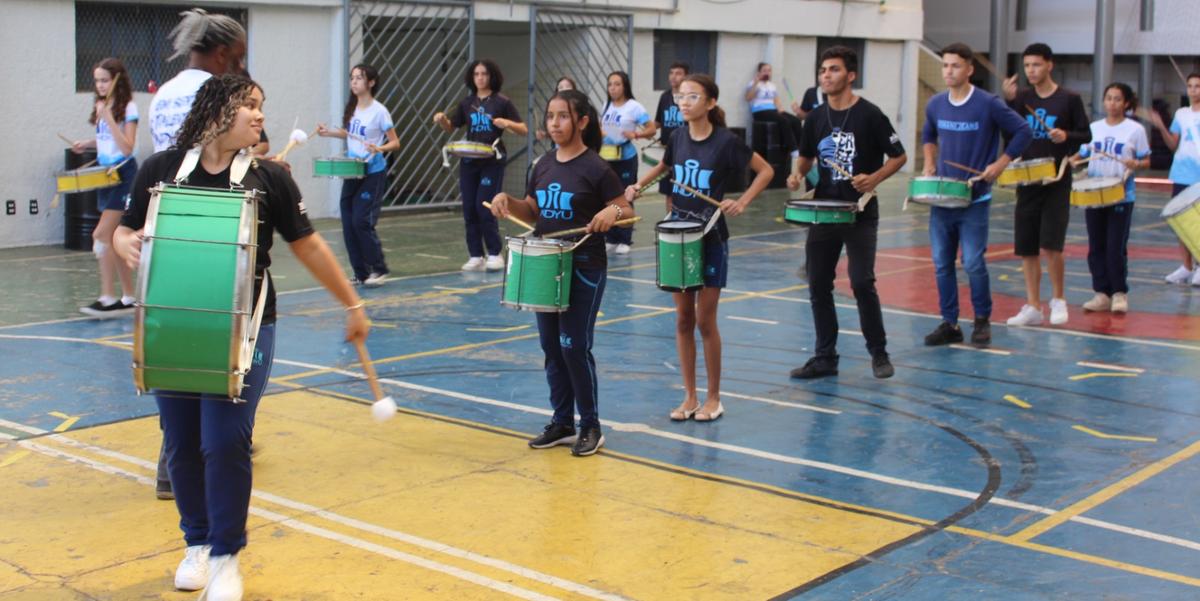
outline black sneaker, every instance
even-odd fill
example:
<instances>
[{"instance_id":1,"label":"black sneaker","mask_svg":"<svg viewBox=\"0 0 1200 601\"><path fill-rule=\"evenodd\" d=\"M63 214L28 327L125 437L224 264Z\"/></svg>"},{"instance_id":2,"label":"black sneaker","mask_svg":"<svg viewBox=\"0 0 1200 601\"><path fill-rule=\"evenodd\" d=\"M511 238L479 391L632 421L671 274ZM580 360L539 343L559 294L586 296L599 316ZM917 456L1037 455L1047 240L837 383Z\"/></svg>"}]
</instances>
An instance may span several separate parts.
<instances>
[{"instance_id":1,"label":"black sneaker","mask_svg":"<svg viewBox=\"0 0 1200 601\"><path fill-rule=\"evenodd\" d=\"M576 432L573 425L566 425L553 423L546 426L542 434L530 440L528 444L531 448L538 449L548 448L559 445L571 444L576 442Z\"/></svg>"},{"instance_id":2,"label":"black sneaker","mask_svg":"<svg viewBox=\"0 0 1200 601\"><path fill-rule=\"evenodd\" d=\"M985 346L991 344L991 331L989 318L985 317L975 317L973 325L973 331L971 337L972 344L980 346Z\"/></svg>"},{"instance_id":3,"label":"black sneaker","mask_svg":"<svg viewBox=\"0 0 1200 601\"><path fill-rule=\"evenodd\" d=\"M106 319L132 314L134 307L132 304L126 304L119 300L105 306L98 300L87 306L79 309L81 313L95 318Z\"/></svg>"},{"instance_id":4,"label":"black sneaker","mask_svg":"<svg viewBox=\"0 0 1200 601\"><path fill-rule=\"evenodd\" d=\"M830 357L815 356L802 366L791 370L790 375L791 378L805 379L810 379L834 375L838 375L838 356Z\"/></svg>"},{"instance_id":5,"label":"black sneaker","mask_svg":"<svg viewBox=\"0 0 1200 601\"><path fill-rule=\"evenodd\" d=\"M964 340L961 328L956 324L951 324L947 322L942 322L934 331L925 337L924 342L926 346L937 346L955 343L960 343Z\"/></svg>"},{"instance_id":6,"label":"black sneaker","mask_svg":"<svg viewBox=\"0 0 1200 601\"><path fill-rule=\"evenodd\" d=\"M172 500L175 498L173 492L172 486L169 480L158 480L156 484L156 498L160 500Z\"/></svg>"},{"instance_id":7,"label":"black sneaker","mask_svg":"<svg viewBox=\"0 0 1200 601\"><path fill-rule=\"evenodd\" d=\"M572 454L579 457L593 455L598 451L605 441L601 428L598 426L590 426L583 429L572 447Z\"/></svg>"},{"instance_id":8,"label":"black sneaker","mask_svg":"<svg viewBox=\"0 0 1200 601\"><path fill-rule=\"evenodd\" d=\"M895 371L888 354L884 351L872 357L872 366L874 377L881 379L889 378L893 376Z\"/></svg>"}]
</instances>

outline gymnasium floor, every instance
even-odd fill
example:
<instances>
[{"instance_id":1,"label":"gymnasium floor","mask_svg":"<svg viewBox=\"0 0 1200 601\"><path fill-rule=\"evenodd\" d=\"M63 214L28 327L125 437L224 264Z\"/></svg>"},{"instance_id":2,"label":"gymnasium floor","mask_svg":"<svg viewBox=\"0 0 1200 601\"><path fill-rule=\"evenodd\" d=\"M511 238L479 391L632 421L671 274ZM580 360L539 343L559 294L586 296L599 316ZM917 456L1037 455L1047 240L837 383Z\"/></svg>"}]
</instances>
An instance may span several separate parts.
<instances>
[{"instance_id":1,"label":"gymnasium floor","mask_svg":"<svg viewBox=\"0 0 1200 601\"><path fill-rule=\"evenodd\" d=\"M996 305L993 347L923 347L920 339L938 323L924 208L899 212L899 178L886 186L877 272L896 377L872 379L847 282L839 281L841 375L811 383L789 380L788 371L808 359L814 335L801 266L805 231L781 223L783 193L773 191L732 223L732 272L721 305L726 416L715 423L671 423L666 414L680 399L670 296L655 289L651 223L642 223L632 255L613 259L595 342L607 446L595 458L574 459L565 447L531 452L523 441L548 421L547 393L532 315L500 307L498 274L461 274L461 220L453 213L388 218L379 227L397 280L365 294L375 326L368 345L402 414L383 425L370 420L369 393L351 349L340 341L342 310L298 268L282 244L274 252L281 314L272 384L258 412L250 543L241 558L249 599L904 599L1200 599L1200 406L1200 289L1166 286L1159 278L1178 263L1172 232L1157 216L1166 195L1140 191L1130 253L1133 313L1125 317L1083 314L1078 305L1091 296L1082 214L1074 211L1068 244L1068 326L1017 330L1000 325L1022 304L1022 276L1011 252L1012 194L1000 193L993 205L989 260ZM170 585L182 548L174 504L154 500L152 487L159 436L153 399L134 395L129 369L130 319L102 322L78 319L74 309L94 298L92 255L48 247L0 251L0 272L6 291L0 309L0 474L5 506L0 518L0 599L192 599ZM339 226L326 220L318 226L340 254ZM660 215L658 201L644 200L643 214Z\"/></svg>"}]
</instances>

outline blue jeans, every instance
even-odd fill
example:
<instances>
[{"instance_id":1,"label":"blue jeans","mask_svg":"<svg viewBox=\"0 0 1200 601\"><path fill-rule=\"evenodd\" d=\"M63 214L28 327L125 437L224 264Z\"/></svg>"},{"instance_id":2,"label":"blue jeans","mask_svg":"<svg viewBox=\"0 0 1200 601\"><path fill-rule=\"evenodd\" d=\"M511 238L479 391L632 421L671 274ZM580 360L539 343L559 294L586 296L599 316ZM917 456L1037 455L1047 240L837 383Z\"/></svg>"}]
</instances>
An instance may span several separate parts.
<instances>
[{"instance_id":1,"label":"blue jeans","mask_svg":"<svg viewBox=\"0 0 1200 601\"><path fill-rule=\"evenodd\" d=\"M130 158L116 171L121 181L117 186L97 190L96 194L98 211L102 212L108 210L124 211L132 189L133 180L137 173L138 165L136 159Z\"/></svg>"},{"instance_id":2,"label":"blue jeans","mask_svg":"<svg viewBox=\"0 0 1200 601\"><path fill-rule=\"evenodd\" d=\"M1127 279L1127 248L1133 214L1134 204L1130 202L1107 207L1086 209L1085 216L1089 242L1089 248L1087 259L1092 278L1093 290L1110 296L1116 293L1128 293L1129 289Z\"/></svg>"},{"instance_id":3,"label":"blue jeans","mask_svg":"<svg viewBox=\"0 0 1200 601\"><path fill-rule=\"evenodd\" d=\"M594 326L606 283L606 269L575 270L571 279L570 303L568 310L562 313L537 313L540 343L545 355L545 369L550 391L550 400L554 412L553 423L573 426L575 410L580 414L580 428L599 427L598 406L598 385L594 357L592 353Z\"/></svg>"},{"instance_id":4,"label":"blue jeans","mask_svg":"<svg viewBox=\"0 0 1200 601\"><path fill-rule=\"evenodd\" d=\"M163 432L164 452L185 541L188 546L209 544L213 556L235 554L246 545L246 524L252 486L252 472L250 448L255 412L267 384L273 359L275 324L264 324L260 328L251 370L245 378L242 397L246 402L236 404L219 395L169 391L155 391Z\"/></svg>"},{"instance_id":5,"label":"blue jeans","mask_svg":"<svg viewBox=\"0 0 1200 601\"><path fill-rule=\"evenodd\" d=\"M622 189L637 182L638 166L638 159L636 155L632 158L618 161L608 161L609 165L618 176L622 185ZM634 228L630 227L614 227L605 233L605 242L611 244L622 244L631 245ZM612 199L602 199L603 203Z\"/></svg>"},{"instance_id":6,"label":"blue jeans","mask_svg":"<svg viewBox=\"0 0 1200 601\"><path fill-rule=\"evenodd\" d=\"M483 202L490 202L494 196L502 190L505 164L495 159L462 159L460 163L460 191L462 196L463 212L467 248L470 257L483 257L485 249L488 255L499 255L501 251L501 242L497 220L487 208L483 207Z\"/></svg>"},{"instance_id":7,"label":"blue jeans","mask_svg":"<svg viewBox=\"0 0 1200 601\"><path fill-rule=\"evenodd\" d=\"M959 303L955 261L961 243L963 267L968 277L975 318L989 318L992 311L989 277L984 258L987 245L989 209L990 201L972 203L968 208L957 209L938 207L931 207L929 227L932 259L934 263L941 315L946 323L957 323L959 316Z\"/></svg>"},{"instance_id":8,"label":"blue jeans","mask_svg":"<svg viewBox=\"0 0 1200 601\"><path fill-rule=\"evenodd\" d=\"M380 213L382 198L386 181L386 171L380 171L368 175L360 179L344 179L340 200L341 220L346 249L354 275L360 281L364 280L372 273L385 274L389 272L384 257L381 243L375 228Z\"/></svg>"}]
</instances>

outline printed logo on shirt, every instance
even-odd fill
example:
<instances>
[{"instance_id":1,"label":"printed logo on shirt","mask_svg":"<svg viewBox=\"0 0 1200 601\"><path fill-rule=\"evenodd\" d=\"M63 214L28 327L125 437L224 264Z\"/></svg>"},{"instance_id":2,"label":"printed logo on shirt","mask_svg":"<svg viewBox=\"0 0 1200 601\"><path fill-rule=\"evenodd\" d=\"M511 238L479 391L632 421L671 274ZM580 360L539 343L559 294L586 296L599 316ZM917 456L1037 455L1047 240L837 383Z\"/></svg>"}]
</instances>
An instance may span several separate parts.
<instances>
[{"instance_id":1,"label":"printed logo on shirt","mask_svg":"<svg viewBox=\"0 0 1200 601\"><path fill-rule=\"evenodd\" d=\"M475 112L470 114L470 131L473 133L484 133L492 131L492 117L481 109Z\"/></svg>"},{"instance_id":2,"label":"printed logo on shirt","mask_svg":"<svg viewBox=\"0 0 1200 601\"><path fill-rule=\"evenodd\" d=\"M678 164L674 165L674 180L684 184L704 194L711 194L711 178L714 170L706 169L701 169L699 161L693 159L685 161L682 165ZM685 197L693 197L692 193L676 185L673 189L673 194Z\"/></svg>"},{"instance_id":3,"label":"printed logo on shirt","mask_svg":"<svg viewBox=\"0 0 1200 601\"><path fill-rule=\"evenodd\" d=\"M1096 151L1102 152L1117 157L1122 157L1125 146L1124 142L1117 142L1116 138L1109 136L1100 141L1096 141L1092 143L1093 147ZM1103 156L1099 157L1106 160L1113 160L1110 157Z\"/></svg>"},{"instance_id":4,"label":"printed logo on shirt","mask_svg":"<svg viewBox=\"0 0 1200 601\"><path fill-rule=\"evenodd\" d=\"M1033 132L1033 139L1048 139L1050 136L1047 128L1054 129L1058 116L1048 115L1044 108L1038 108L1033 112L1036 114L1026 115L1026 119ZM1041 124L1044 120L1046 127Z\"/></svg>"},{"instance_id":5,"label":"printed logo on shirt","mask_svg":"<svg viewBox=\"0 0 1200 601\"><path fill-rule=\"evenodd\" d=\"M545 189L535 190L536 199L540 210L541 217L545 219L570 220L573 218L572 198L574 193L562 191L562 184L552 183Z\"/></svg>"},{"instance_id":6,"label":"printed logo on shirt","mask_svg":"<svg viewBox=\"0 0 1200 601\"><path fill-rule=\"evenodd\" d=\"M830 135L821 140L818 144L818 154L821 159L821 167L829 169L833 181L841 181L849 179L839 171L828 166L828 162L832 162L847 172L853 175L853 161L857 156L855 138L853 133L835 129Z\"/></svg>"},{"instance_id":7,"label":"printed logo on shirt","mask_svg":"<svg viewBox=\"0 0 1200 601\"><path fill-rule=\"evenodd\" d=\"M663 128L677 128L682 126L684 122L683 115L677 106L673 105L664 111L664 119Z\"/></svg>"},{"instance_id":8,"label":"printed logo on shirt","mask_svg":"<svg viewBox=\"0 0 1200 601\"><path fill-rule=\"evenodd\" d=\"M971 131L977 131L981 129L981 124L977 121L955 121L943 119L938 119L938 129L943 130L960 132Z\"/></svg>"},{"instance_id":9,"label":"printed logo on shirt","mask_svg":"<svg viewBox=\"0 0 1200 601\"><path fill-rule=\"evenodd\" d=\"M353 118L347 131L361 138L365 138L367 133L367 127L359 118Z\"/></svg>"}]
</instances>

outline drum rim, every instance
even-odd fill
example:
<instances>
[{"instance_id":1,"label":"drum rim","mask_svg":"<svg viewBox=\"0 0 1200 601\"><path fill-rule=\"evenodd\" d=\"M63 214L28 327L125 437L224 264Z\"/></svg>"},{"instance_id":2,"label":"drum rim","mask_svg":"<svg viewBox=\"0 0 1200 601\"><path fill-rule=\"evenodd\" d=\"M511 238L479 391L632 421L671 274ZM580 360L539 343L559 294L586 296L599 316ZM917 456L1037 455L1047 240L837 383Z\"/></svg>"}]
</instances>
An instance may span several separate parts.
<instances>
[{"instance_id":1,"label":"drum rim","mask_svg":"<svg viewBox=\"0 0 1200 601\"><path fill-rule=\"evenodd\" d=\"M932 182L961 184L970 188L970 183L966 180L944 176L916 176L912 178L912 182Z\"/></svg>"},{"instance_id":2,"label":"drum rim","mask_svg":"<svg viewBox=\"0 0 1200 601\"><path fill-rule=\"evenodd\" d=\"M1161 213L1161 217L1168 218L1180 214L1200 202L1200 182L1189 186L1171 199L1164 207Z\"/></svg>"},{"instance_id":3,"label":"drum rim","mask_svg":"<svg viewBox=\"0 0 1200 601\"><path fill-rule=\"evenodd\" d=\"M1093 192L1115 187L1124 187L1124 178L1113 176L1101 176L1097 177L1088 177L1072 181L1072 192ZM1077 187L1100 182L1106 180L1111 182L1105 185L1097 185L1093 187L1085 188Z\"/></svg>"},{"instance_id":4,"label":"drum rim","mask_svg":"<svg viewBox=\"0 0 1200 601\"><path fill-rule=\"evenodd\" d=\"M322 161L331 162L355 162L364 164L368 161L362 158L343 156L337 156L335 157L313 157L314 165L318 162Z\"/></svg>"},{"instance_id":5,"label":"drum rim","mask_svg":"<svg viewBox=\"0 0 1200 601\"><path fill-rule=\"evenodd\" d=\"M836 211L851 211L857 206L857 202L829 199L795 199L787 201L786 207L796 207L815 210ZM815 204L817 203L830 203L828 204Z\"/></svg>"},{"instance_id":6,"label":"drum rim","mask_svg":"<svg viewBox=\"0 0 1200 601\"><path fill-rule=\"evenodd\" d=\"M532 246L540 248L552 248L569 249L575 245L575 243L567 240L552 238L534 237L530 238L519 236L506 236L506 246L511 246L513 241L517 241L519 246Z\"/></svg>"},{"instance_id":7,"label":"drum rim","mask_svg":"<svg viewBox=\"0 0 1200 601\"><path fill-rule=\"evenodd\" d=\"M963 201L967 204L970 204L971 200L969 195L965 196L941 194L911 194L910 199L914 202L921 202L926 199L937 200L950 200Z\"/></svg>"},{"instance_id":8,"label":"drum rim","mask_svg":"<svg viewBox=\"0 0 1200 601\"><path fill-rule=\"evenodd\" d=\"M1035 165L1048 164L1054 165L1055 161L1053 157L1039 157L1035 158L1027 159L1019 161L1013 161L1005 170L1018 167L1027 167Z\"/></svg>"},{"instance_id":9,"label":"drum rim","mask_svg":"<svg viewBox=\"0 0 1200 601\"><path fill-rule=\"evenodd\" d=\"M655 228L656 232L672 233L673 234L692 233L696 231L704 231L705 223L700 221L685 219L665 219L655 223ZM671 224L692 224L684 227L676 226Z\"/></svg>"}]
</instances>

